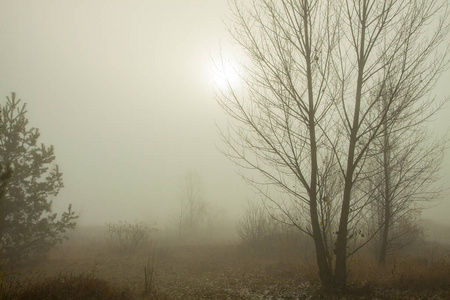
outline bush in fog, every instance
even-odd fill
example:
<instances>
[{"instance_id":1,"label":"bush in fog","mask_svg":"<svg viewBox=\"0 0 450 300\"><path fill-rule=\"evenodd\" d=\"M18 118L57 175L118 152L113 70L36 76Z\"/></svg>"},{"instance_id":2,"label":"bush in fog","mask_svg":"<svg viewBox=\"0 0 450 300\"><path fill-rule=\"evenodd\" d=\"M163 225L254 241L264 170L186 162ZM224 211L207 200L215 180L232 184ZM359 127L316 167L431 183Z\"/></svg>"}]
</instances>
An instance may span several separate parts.
<instances>
[{"instance_id":1,"label":"bush in fog","mask_svg":"<svg viewBox=\"0 0 450 300\"><path fill-rule=\"evenodd\" d=\"M259 206L252 202L248 202L243 215L241 219L237 221L236 228L239 235L243 242L248 244L257 245L261 243L264 239L273 234L279 230L279 225L271 217L263 206Z\"/></svg>"},{"instance_id":2,"label":"bush in fog","mask_svg":"<svg viewBox=\"0 0 450 300\"><path fill-rule=\"evenodd\" d=\"M238 234L242 241L242 245L246 250L250 250L252 254L260 254L269 257L274 256L299 255L302 248L310 246L303 236L298 231L276 219L270 214L266 207L257 204L253 202L248 202L242 217L236 223L236 229Z\"/></svg>"},{"instance_id":3,"label":"bush in fog","mask_svg":"<svg viewBox=\"0 0 450 300\"><path fill-rule=\"evenodd\" d=\"M40 257L65 237L66 229L74 229L76 216L70 207L58 218L57 213L52 213L52 203L51 199L58 195L59 191L63 186L62 175L58 167L54 162L55 158L53 146L47 147L42 144L38 145L39 132L38 128L29 128L26 116L26 104L22 105L13 92L11 99L7 97L6 105L0 105L0 261L3 265L21 260L27 260Z\"/></svg>"},{"instance_id":4,"label":"bush in fog","mask_svg":"<svg viewBox=\"0 0 450 300\"><path fill-rule=\"evenodd\" d=\"M110 223L106 224L107 228L107 246L113 250L118 251L122 253L127 253L132 252L138 249L143 246L148 239L151 232L156 231L156 228L151 228L143 222L136 222L133 224L126 222L120 221L116 223Z\"/></svg>"}]
</instances>

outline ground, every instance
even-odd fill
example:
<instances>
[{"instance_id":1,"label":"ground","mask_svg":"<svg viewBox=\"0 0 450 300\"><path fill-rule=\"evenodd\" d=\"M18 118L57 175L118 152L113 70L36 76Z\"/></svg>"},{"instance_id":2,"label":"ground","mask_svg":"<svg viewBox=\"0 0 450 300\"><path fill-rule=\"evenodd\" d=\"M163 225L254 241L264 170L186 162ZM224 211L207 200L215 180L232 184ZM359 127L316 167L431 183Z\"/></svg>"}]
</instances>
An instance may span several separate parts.
<instances>
[{"instance_id":1,"label":"ground","mask_svg":"<svg viewBox=\"0 0 450 300\"><path fill-rule=\"evenodd\" d=\"M383 268L377 267L373 262L361 265L362 257L357 257L349 263L349 292L333 292L321 290L313 260L296 257L265 257L241 246L238 242L208 243L153 241L133 253L119 253L110 249L102 239L70 240L51 251L46 259L31 265L22 265L9 270L4 277L3 282L23 282L20 288L25 289L27 284L42 281L55 276L75 276L82 275L87 278L105 281L116 289L123 291L132 299L369 299L450 299L450 265L444 256L436 257L435 262L409 257ZM2 299L9 299L5 295Z\"/></svg>"}]
</instances>

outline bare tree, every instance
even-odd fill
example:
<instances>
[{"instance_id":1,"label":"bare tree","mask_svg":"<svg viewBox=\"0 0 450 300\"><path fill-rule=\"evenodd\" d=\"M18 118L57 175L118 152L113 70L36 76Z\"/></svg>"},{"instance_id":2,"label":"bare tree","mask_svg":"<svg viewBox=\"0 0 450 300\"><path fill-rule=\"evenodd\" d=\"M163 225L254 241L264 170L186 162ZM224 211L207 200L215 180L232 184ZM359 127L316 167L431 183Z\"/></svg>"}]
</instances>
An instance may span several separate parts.
<instances>
[{"instance_id":1,"label":"bare tree","mask_svg":"<svg viewBox=\"0 0 450 300\"><path fill-rule=\"evenodd\" d=\"M199 228L205 219L206 211L206 204L203 198L204 197L202 183L200 176L192 171L187 173L186 173L183 179L179 201L179 213L176 219L177 230L180 240L185 234L192 235L198 232Z\"/></svg>"},{"instance_id":2,"label":"bare tree","mask_svg":"<svg viewBox=\"0 0 450 300\"><path fill-rule=\"evenodd\" d=\"M340 94L338 108L340 121L346 133L346 155L336 155L341 161L345 184L336 248L335 280L341 285L346 279L346 260L348 256L346 245L348 223L352 216L350 209L353 201L352 193L354 185L367 174L367 161L373 154L373 144L383 133L383 127L398 120L394 129L399 131L405 128L412 128L428 119L435 111L435 100L428 95L436 80L448 61L446 57L447 51L439 54L438 47L445 39L448 29L446 18L448 14L447 3L436 1L346 1L340 8L345 21L341 23L348 29L343 32L335 65L338 69ZM378 109L379 103L385 101L381 114ZM336 153L340 152L340 147L334 147ZM353 96L354 101L347 101ZM427 35L422 34L428 29ZM384 93L389 88L389 94ZM371 96L377 90L375 97Z\"/></svg>"},{"instance_id":3,"label":"bare tree","mask_svg":"<svg viewBox=\"0 0 450 300\"><path fill-rule=\"evenodd\" d=\"M383 134L374 142L374 147L379 153L370 158L371 166L377 173L367 178L369 185L375 187L371 191L371 197L373 198L372 209L374 229L381 228L374 241L375 250L379 264L385 264L387 254L398 250L416 240L421 233L417 223L422 208L429 202L439 198L442 191L441 187L437 184L445 147L446 140L441 138L432 140L433 134L423 126L403 127L401 123L410 122L408 113L395 118L386 118L382 130ZM383 95L379 111L385 110L387 96ZM393 120L387 123L387 119Z\"/></svg>"},{"instance_id":4,"label":"bare tree","mask_svg":"<svg viewBox=\"0 0 450 300\"><path fill-rule=\"evenodd\" d=\"M401 117L409 116L408 120L397 125L407 129L425 121L433 112L434 99L426 97L446 63L446 51L437 52L437 48L445 39L448 29L446 3L432 0L417 1L383 0L294 1L256 0L245 4L231 0L233 15L229 29L234 39L243 49L248 58L244 65L242 77L243 89L236 89L230 84L226 90L218 91L218 102L234 121L222 135L228 149L226 154L240 166L257 171L260 177L248 179L285 218L281 220L310 235L314 241L320 278L324 286L345 287L347 278L347 258L370 240L362 231L371 200L366 189L362 189L361 181L371 174L367 162L374 154L374 144L383 134L383 125ZM377 108L388 81L391 85L391 92L381 113ZM334 235L329 233L331 228L337 228ZM433 32L423 34L432 26Z\"/></svg>"}]
</instances>

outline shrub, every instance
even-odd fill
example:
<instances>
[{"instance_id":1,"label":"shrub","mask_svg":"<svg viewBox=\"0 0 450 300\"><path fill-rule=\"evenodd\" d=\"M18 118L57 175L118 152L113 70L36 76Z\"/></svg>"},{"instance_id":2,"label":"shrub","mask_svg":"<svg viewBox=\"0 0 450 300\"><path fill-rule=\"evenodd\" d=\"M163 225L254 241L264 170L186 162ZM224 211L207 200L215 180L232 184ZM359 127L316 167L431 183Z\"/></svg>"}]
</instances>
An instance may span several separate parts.
<instances>
[{"instance_id":1,"label":"shrub","mask_svg":"<svg viewBox=\"0 0 450 300\"><path fill-rule=\"evenodd\" d=\"M126 222L119 221L118 223L110 223L106 224L107 228L107 246L113 250L118 251L122 253L129 253L134 251L143 246L148 239L150 233L157 230L154 228L149 228L149 226L143 222L136 222L133 224Z\"/></svg>"},{"instance_id":2,"label":"shrub","mask_svg":"<svg viewBox=\"0 0 450 300\"><path fill-rule=\"evenodd\" d=\"M303 234L294 228L277 220L267 211L265 207L249 201L241 219L236 222L236 229L241 239L244 250L249 251L252 256L257 255L269 258L290 258L298 256L304 252L310 245Z\"/></svg>"}]
</instances>

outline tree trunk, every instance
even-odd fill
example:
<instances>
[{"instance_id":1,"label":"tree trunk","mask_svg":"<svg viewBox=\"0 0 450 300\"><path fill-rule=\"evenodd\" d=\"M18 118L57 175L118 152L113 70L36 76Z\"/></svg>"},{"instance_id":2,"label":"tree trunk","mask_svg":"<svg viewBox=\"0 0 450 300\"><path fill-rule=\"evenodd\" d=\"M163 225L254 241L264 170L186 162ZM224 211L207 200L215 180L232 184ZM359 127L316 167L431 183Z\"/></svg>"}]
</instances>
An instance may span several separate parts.
<instances>
[{"instance_id":1,"label":"tree trunk","mask_svg":"<svg viewBox=\"0 0 450 300\"><path fill-rule=\"evenodd\" d=\"M5 171L1 174L0 175L0 241L2 240L5 228L5 222L8 212L7 213L6 192L6 186L11 175L12 171L8 163L6 166ZM3 169L1 163L0 165L0 171Z\"/></svg>"},{"instance_id":2,"label":"tree trunk","mask_svg":"<svg viewBox=\"0 0 450 300\"><path fill-rule=\"evenodd\" d=\"M350 170L347 172L347 176L345 180L345 184L343 200L339 225L339 230L338 230L335 250L336 258L335 267L334 284L338 287L342 289L346 288L347 273L346 272L347 246L348 217L349 216L351 191L352 185L353 172L354 171Z\"/></svg>"},{"instance_id":3,"label":"tree trunk","mask_svg":"<svg viewBox=\"0 0 450 300\"><path fill-rule=\"evenodd\" d=\"M379 255L378 260L379 265L385 265L386 261L387 251L388 238L389 228L389 223L388 221L387 223L385 219L385 223L383 229Z\"/></svg>"},{"instance_id":4,"label":"tree trunk","mask_svg":"<svg viewBox=\"0 0 450 300\"><path fill-rule=\"evenodd\" d=\"M314 232L314 238L316 253L316 258L319 270L319 276L322 284L325 288L329 288L333 286L333 276L332 271L328 262L328 256L324 246L323 240L320 233L320 229L319 228L319 233L317 236Z\"/></svg>"},{"instance_id":5,"label":"tree trunk","mask_svg":"<svg viewBox=\"0 0 450 300\"><path fill-rule=\"evenodd\" d=\"M384 188L383 205L384 209L383 214L383 222L384 220L380 250L378 261L380 265L384 265L386 261L388 243L388 239L391 220L391 208L390 185L390 152L391 152L389 140L388 126L386 117L383 123L384 138L383 141L383 161L384 183ZM383 113L387 113L384 111L388 108L386 96L384 93L383 98Z\"/></svg>"},{"instance_id":6,"label":"tree trunk","mask_svg":"<svg viewBox=\"0 0 450 300\"><path fill-rule=\"evenodd\" d=\"M362 6L362 12L360 20L361 26L360 40L358 62L358 73L355 97L355 104L352 125L350 128L350 133L349 148L347 156L347 164L346 168L344 192L340 218L338 235L336 243L336 252L335 275L334 279L336 286L342 289L346 288L347 273L346 272L347 247L348 224L350 209L350 203L353 184L353 179L355 168L355 156L357 137L360 125L359 114L360 116L364 68L365 68L365 57L366 53L365 44L365 37L367 10L367 4L365 1Z\"/></svg>"},{"instance_id":7,"label":"tree trunk","mask_svg":"<svg viewBox=\"0 0 450 300\"><path fill-rule=\"evenodd\" d=\"M316 252L316 257L319 270L319 275L322 285L328 288L332 286L333 282L333 278L332 271L328 262L328 257L319 222L319 215L317 209L317 180L318 168L316 135L315 128L316 124L315 107L313 89L313 77L311 65L311 42L309 34L309 20L308 20L310 9L308 1L304 1L302 6L303 10L303 21L305 38L305 51L306 73L308 88L308 116L309 118L308 123L310 140L311 160L311 173L309 193L310 202L310 213L313 236Z\"/></svg>"}]
</instances>

